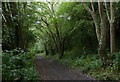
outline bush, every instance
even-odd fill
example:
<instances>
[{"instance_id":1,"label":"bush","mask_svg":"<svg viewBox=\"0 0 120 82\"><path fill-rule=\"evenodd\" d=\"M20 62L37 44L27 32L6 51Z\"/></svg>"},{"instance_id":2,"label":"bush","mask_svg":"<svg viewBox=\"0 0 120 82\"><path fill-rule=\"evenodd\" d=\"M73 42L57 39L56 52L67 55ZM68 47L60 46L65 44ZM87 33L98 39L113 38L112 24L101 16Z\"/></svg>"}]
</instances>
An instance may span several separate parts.
<instances>
[{"instance_id":1,"label":"bush","mask_svg":"<svg viewBox=\"0 0 120 82\"><path fill-rule=\"evenodd\" d=\"M34 54L31 52L27 52L21 51L14 49L15 50L3 52L3 64L2 68L3 80L38 80L38 77L36 71L35 72L33 61L34 63ZM19 54L13 54L17 52Z\"/></svg>"}]
</instances>

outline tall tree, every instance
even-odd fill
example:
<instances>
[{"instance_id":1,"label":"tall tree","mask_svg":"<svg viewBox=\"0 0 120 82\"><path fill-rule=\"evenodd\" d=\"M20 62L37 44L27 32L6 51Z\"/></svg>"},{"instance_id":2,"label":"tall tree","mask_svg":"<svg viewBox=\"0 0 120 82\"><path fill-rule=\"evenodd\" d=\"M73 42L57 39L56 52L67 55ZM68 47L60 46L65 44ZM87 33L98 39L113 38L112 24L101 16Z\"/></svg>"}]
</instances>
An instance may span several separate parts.
<instances>
[{"instance_id":1,"label":"tall tree","mask_svg":"<svg viewBox=\"0 0 120 82\"><path fill-rule=\"evenodd\" d=\"M90 9L89 5L88 7L86 3L83 3L83 4L85 8L91 15L93 19L95 25L96 31L96 33L98 41L99 46L98 53L101 57L104 57L105 55L106 39L106 32L107 34L106 25L106 16L105 15L103 2L98 2L98 7L99 13L98 17L94 8L93 2L90 3L91 7ZM97 19L99 16L100 20L100 24Z\"/></svg>"},{"instance_id":2,"label":"tall tree","mask_svg":"<svg viewBox=\"0 0 120 82\"><path fill-rule=\"evenodd\" d=\"M2 8L3 12L2 15L3 27L2 31L3 29L3 50L8 49L12 50L10 49L20 48L24 50L27 49L27 44L28 46L30 42L34 40L34 37L32 40L28 37L32 36L31 37L35 35L31 32L30 28L34 26L32 25L36 25L33 22L35 21L33 20L37 18L35 16L37 15L32 16L34 15L31 15L35 13L32 13L36 11L35 10L31 12L28 12L32 10L29 10L36 7L28 7L30 6L26 3L28 2L21 2L23 3L17 2L3 2ZM30 24L31 22L31 26Z\"/></svg>"},{"instance_id":3,"label":"tall tree","mask_svg":"<svg viewBox=\"0 0 120 82\"><path fill-rule=\"evenodd\" d=\"M106 2L105 3L106 12L110 26L110 52L112 53L116 51L115 46L115 2L112 2L111 0L110 4L109 9ZM110 10L111 11L109 11L109 10ZM109 13L110 12L110 15Z\"/></svg>"}]
</instances>

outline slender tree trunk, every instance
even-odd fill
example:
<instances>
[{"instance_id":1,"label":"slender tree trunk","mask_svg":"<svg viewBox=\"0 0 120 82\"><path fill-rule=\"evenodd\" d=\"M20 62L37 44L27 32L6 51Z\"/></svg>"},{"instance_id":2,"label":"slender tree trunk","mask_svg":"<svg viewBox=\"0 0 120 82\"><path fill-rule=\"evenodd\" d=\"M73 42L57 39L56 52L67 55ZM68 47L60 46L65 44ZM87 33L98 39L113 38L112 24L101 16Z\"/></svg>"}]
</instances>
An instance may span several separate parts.
<instances>
[{"instance_id":1,"label":"slender tree trunk","mask_svg":"<svg viewBox=\"0 0 120 82\"><path fill-rule=\"evenodd\" d=\"M44 47L46 55L46 57L49 53L47 47L46 43L45 45L44 43Z\"/></svg>"},{"instance_id":2,"label":"slender tree trunk","mask_svg":"<svg viewBox=\"0 0 120 82\"><path fill-rule=\"evenodd\" d=\"M115 19L115 3L114 2L110 2L110 14L109 16L109 12L106 1L105 3L106 13L109 21L110 27L110 52L112 53L116 51L115 48L115 25L114 27Z\"/></svg>"},{"instance_id":3,"label":"slender tree trunk","mask_svg":"<svg viewBox=\"0 0 120 82\"><path fill-rule=\"evenodd\" d=\"M14 26L15 30L15 40L16 48L19 48L19 41L20 43L19 38L19 33L18 20L16 19L12 20L17 24ZM18 13L16 2L10 2L10 4L12 15L13 17L17 18L16 15L17 17Z\"/></svg>"},{"instance_id":4,"label":"slender tree trunk","mask_svg":"<svg viewBox=\"0 0 120 82\"><path fill-rule=\"evenodd\" d=\"M64 48L65 40L64 38L61 44L61 49L60 56L59 60L60 58L61 60L64 55Z\"/></svg>"},{"instance_id":5,"label":"slender tree trunk","mask_svg":"<svg viewBox=\"0 0 120 82\"><path fill-rule=\"evenodd\" d=\"M105 57L105 53L106 41L106 35L107 31L106 26L106 17L104 11L104 9L103 2L98 2L99 11L101 23L101 35L99 45L98 53L101 57Z\"/></svg>"},{"instance_id":6,"label":"slender tree trunk","mask_svg":"<svg viewBox=\"0 0 120 82\"><path fill-rule=\"evenodd\" d=\"M2 27L0 26L0 55L2 55ZM2 24L2 12L0 10L0 16L1 14L0 21L0 25L3 25ZM0 8L2 8L2 3L0 1ZM0 62L2 62L1 59ZM0 71L1 71L1 70L0 69Z\"/></svg>"},{"instance_id":7,"label":"slender tree trunk","mask_svg":"<svg viewBox=\"0 0 120 82\"><path fill-rule=\"evenodd\" d=\"M18 28L19 32L18 30L19 42L19 48L24 49L24 44L23 35L22 24L21 25L18 21L18 26L19 30Z\"/></svg>"},{"instance_id":8,"label":"slender tree trunk","mask_svg":"<svg viewBox=\"0 0 120 82\"><path fill-rule=\"evenodd\" d=\"M111 15L110 24L110 51L111 53L115 52L115 28L114 24L115 20L115 3L114 2L110 2L110 11Z\"/></svg>"},{"instance_id":9,"label":"slender tree trunk","mask_svg":"<svg viewBox=\"0 0 120 82\"><path fill-rule=\"evenodd\" d=\"M17 20L19 29L19 34L18 32L19 36L19 47L24 50L25 41L24 38L23 33L24 35L23 31L24 33L23 28L23 22L21 20ZM17 6L18 10L18 16L22 19L21 13L22 14L20 10L19 11L20 7L20 3L19 2ZM25 10L25 7L23 7L23 10ZM24 5L26 5L25 2Z\"/></svg>"}]
</instances>

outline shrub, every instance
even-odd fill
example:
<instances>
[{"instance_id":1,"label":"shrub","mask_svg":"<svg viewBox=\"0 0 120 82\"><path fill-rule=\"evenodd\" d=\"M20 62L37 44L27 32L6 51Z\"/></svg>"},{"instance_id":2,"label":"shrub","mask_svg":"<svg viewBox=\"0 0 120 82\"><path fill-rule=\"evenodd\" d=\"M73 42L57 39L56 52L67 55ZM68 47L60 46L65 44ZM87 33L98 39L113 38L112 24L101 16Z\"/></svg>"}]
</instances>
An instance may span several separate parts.
<instances>
[{"instance_id":1,"label":"shrub","mask_svg":"<svg viewBox=\"0 0 120 82\"><path fill-rule=\"evenodd\" d=\"M14 55L14 53L18 52L18 50L15 49L15 50L3 52L3 64L2 68L3 80L38 80L38 77L36 71L34 69L34 63L33 65L34 59L34 54L31 52L27 52L21 51L20 50L18 54Z\"/></svg>"}]
</instances>

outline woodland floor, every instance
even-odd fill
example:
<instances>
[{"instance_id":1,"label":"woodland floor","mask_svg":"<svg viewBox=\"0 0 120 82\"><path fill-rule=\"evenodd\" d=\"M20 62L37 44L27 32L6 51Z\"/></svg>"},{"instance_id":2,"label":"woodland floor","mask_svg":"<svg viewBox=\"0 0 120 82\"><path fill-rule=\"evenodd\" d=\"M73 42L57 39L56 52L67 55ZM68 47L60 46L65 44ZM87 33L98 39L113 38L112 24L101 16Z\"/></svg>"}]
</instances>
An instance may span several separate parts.
<instances>
[{"instance_id":1,"label":"woodland floor","mask_svg":"<svg viewBox=\"0 0 120 82\"><path fill-rule=\"evenodd\" d=\"M74 69L70 67L64 65L58 62L53 59L47 58L43 56L40 56L36 55L36 61L35 59L36 68L40 78L40 80L95 80L93 77L82 73L82 72L76 69Z\"/></svg>"}]
</instances>

